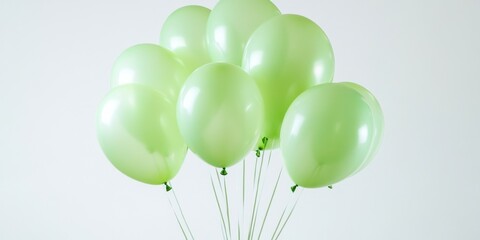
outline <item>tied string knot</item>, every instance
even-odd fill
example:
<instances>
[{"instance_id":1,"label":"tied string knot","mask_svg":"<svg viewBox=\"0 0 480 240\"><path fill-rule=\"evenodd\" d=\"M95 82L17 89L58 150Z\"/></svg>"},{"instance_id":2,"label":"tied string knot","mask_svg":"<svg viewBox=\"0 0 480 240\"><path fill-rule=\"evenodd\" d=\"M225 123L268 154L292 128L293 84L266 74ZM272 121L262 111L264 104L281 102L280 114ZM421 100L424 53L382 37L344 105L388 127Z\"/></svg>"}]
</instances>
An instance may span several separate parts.
<instances>
[{"instance_id":1,"label":"tied string knot","mask_svg":"<svg viewBox=\"0 0 480 240\"><path fill-rule=\"evenodd\" d=\"M263 152L266 148L268 142L268 138L267 137L263 137L261 141L262 141L262 145L258 147L258 149L256 151L256 156L259 157L260 157L261 153L262 150Z\"/></svg>"},{"instance_id":2,"label":"tied string knot","mask_svg":"<svg viewBox=\"0 0 480 240\"><path fill-rule=\"evenodd\" d=\"M226 171L226 168L222 168L221 172L219 173L223 176L225 176L229 173Z\"/></svg>"},{"instance_id":3,"label":"tied string knot","mask_svg":"<svg viewBox=\"0 0 480 240\"><path fill-rule=\"evenodd\" d=\"M166 190L166 192L170 192L168 191L172 190L172 187L170 185L169 186L167 182L164 183Z\"/></svg>"}]
</instances>

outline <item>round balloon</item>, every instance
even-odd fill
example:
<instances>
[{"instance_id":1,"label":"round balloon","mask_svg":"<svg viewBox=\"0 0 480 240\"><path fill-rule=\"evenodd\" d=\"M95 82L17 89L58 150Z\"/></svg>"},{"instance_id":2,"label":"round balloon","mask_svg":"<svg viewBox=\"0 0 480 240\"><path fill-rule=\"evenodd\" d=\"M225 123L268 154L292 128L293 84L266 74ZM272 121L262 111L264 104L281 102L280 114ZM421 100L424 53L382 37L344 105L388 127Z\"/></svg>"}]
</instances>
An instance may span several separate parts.
<instances>
[{"instance_id":1,"label":"round balloon","mask_svg":"<svg viewBox=\"0 0 480 240\"><path fill-rule=\"evenodd\" d=\"M361 94L365 101L369 106L375 118L376 125L378 126L372 134L373 142L371 146L370 150L365 160L362 164L352 175L358 172L366 167L370 163L377 152L382 138L384 125L384 121L383 112L379 103L373 94L363 87L355 83L349 82L343 82L338 84L343 84L355 90L360 94Z\"/></svg>"},{"instance_id":2,"label":"round balloon","mask_svg":"<svg viewBox=\"0 0 480 240\"><path fill-rule=\"evenodd\" d=\"M160 36L160 45L174 52L186 65L188 72L191 72L200 66L210 62L210 59L206 45L206 25L210 13L210 9L200 6L192 5L180 8L169 15L162 28Z\"/></svg>"},{"instance_id":3,"label":"round balloon","mask_svg":"<svg viewBox=\"0 0 480 240\"><path fill-rule=\"evenodd\" d=\"M287 111L281 131L281 150L286 168L293 181L300 186L312 188L328 186L344 179L357 170L364 162L377 143L375 139L376 133L381 132L382 125L376 120L379 118L370 106L369 101L356 90L344 84L326 83L311 88L303 93L295 100Z\"/></svg>"},{"instance_id":4,"label":"round balloon","mask_svg":"<svg viewBox=\"0 0 480 240\"><path fill-rule=\"evenodd\" d=\"M213 9L208 20L207 27L207 44L210 55L214 61L226 62L240 66L242 62L244 48L250 36L261 24L275 16L281 15L278 9L270 0L225 0L219 2Z\"/></svg>"},{"instance_id":5,"label":"round balloon","mask_svg":"<svg viewBox=\"0 0 480 240\"><path fill-rule=\"evenodd\" d=\"M125 50L115 61L111 75L111 87L115 87L123 84L134 83L143 84L153 88L158 91L162 92L165 96L171 100L176 100L183 83L188 75L188 71L182 61L170 51L158 45L152 44L139 44Z\"/></svg>"},{"instance_id":6,"label":"round balloon","mask_svg":"<svg viewBox=\"0 0 480 240\"><path fill-rule=\"evenodd\" d=\"M177 117L180 131L191 151L211 165L219 168L223 168L231 166L243 159L248 152L252 150L257 140L260 136L263 118L263 103L258 89L253 79L239 67L226 63L212 63L203 66L192 73L187 80L180 94L177 106Z\"/></svg>"},{"instance_id":7,"label":"round balloon","mask_svg":"<svg viewBox=\"0 0 480 240\"><path fill-rule=\"evenodd\" d=\"M100 105L97 117L97 136L101 147L106 156L116 168L129 177L148 184L162 184L173 178L179 170L185 158L187 148L181 136L176 122L175 103L151 88L138 84L129 84L113 88Z\"/></svg>"},{"instance_id":8,"label":"round balloon","mask_svg":"<svg viewBox=\"0 0 480 240\"><path fill-rule=\"evenodd\" d=\"M334 74L334 57L331 45L326 35L320 27L310 20L301 16L288 14L275 17L258 28L251 37L245 50L243 68L256 80L265 103L265 119L263 136L267 137L274 142L278 142L281 126L285 113L292 102L297 96L310 87L318 84L331 82Z\"/></svg>"}]
</instances>

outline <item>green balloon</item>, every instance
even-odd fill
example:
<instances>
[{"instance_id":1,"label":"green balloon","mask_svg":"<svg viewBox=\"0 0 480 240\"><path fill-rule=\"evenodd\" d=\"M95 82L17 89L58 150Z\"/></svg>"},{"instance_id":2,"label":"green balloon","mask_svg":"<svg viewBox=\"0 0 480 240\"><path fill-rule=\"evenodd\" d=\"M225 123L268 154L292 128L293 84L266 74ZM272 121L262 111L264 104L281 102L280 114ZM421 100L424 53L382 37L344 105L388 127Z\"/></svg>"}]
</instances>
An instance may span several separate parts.
<instances>
[{"instance_id":1,"label":"green balloon","mask_svg":"<svg viewBox=\"0 0 480 240\"><path fill-rule=\"evenodd\" d=\"M273 17L280 15L280 11L271 1L245 0L225 0L219 2L213 9L208 20L207 27L207 45L211 58L216 61L226 62L240 66L242 63L243 52L246 44L251 34L263 23Z\"/></svg>"},{"instance_id":2,"label":"green balloon","mask_svg":"<svg viewBox=\"0 0 480 240\"><path fill-rule=\"evenodd\" d=\"M239 67L226 63L213 63L202 66L192 73L187 80L180 94L177 106L177 117L180 131L191 151L209 164L219 168L223 168L231 166L243 159L248 152L252 149L260 135L263 119L263 102L259 91L253 79Z\"/></svg>"},{"instance_id":3,"label":"green balloon","mask_svg":"<svg viewBox=\"0 0 480 240\"><path fill-rule=\"evenodd\" d=\"M281 131L281 149L287 171L294 182L300 186L311 188L329 186L346 178L356 171L364 163L374 145L379 145L375 140L375 134L381 131L381 127L367 99L356 90L344 84L332 83L326 83L311 88L300 95L292 104L288 110Z\"/></svg>"},{"instance_id":4,"label":"green balloon","mask_svg":"<svg viewBox=\"0 0 480 240\"><path fill-rule=\"evenodd\" d=\"M162 184L173 178L179 170L185 158L187 148L180 134L176 121L175 104L160 93L146 86L138 84L127 84L113 89L101 102L97 116L97 137L104 153L114 166L124 174L139 181L150 184Z\"/></svg>"},{"instance_id":5,"label":"green balloon","mask_svg":"<svg viewBox=\"0 0 480 240\"><path fill-rule=\"evenodd\" d=\"M245 50L243 68L256 80L265 103L265 115L264 132L261 134L278 143L282 121L288 108L295 98L307 89L315 85L332 82L334 71L334 57L331 45L323 30L312 21L302 16L288 14L278 16L264 24L255 31L251 37Z\"/></svg>"},{"instance_id":6,"label":"green balloon","mask_svg":"<svg viewBox=\"0 0 480 240\"><path fill-rule=\"evenodd\" d=\"M160 45L174 52L185 64L189 72L193 72L197 68L210 62L210 58L208 52L206 44L206 25L210 13L210 9L200 6L191 5L180 8L169 15L162 28L160 35Z\"/></svg>"},{"instance_id":7,"label":"green balloon","mask_svg":"<svg viewBox=\"0 0 480 240\"><path fill-rule=\"evenodd\" d=\"M384 121L383 112L379 103L373 94L363 87L355 83L349 82L343 82L338 84L343 84L355 90L363 96L365 102L369 105L371 110L374 117L375 123L378 126L372 134L373 142L365 160L362 164L352 175L355 174L365 168L373 159L379 148L380 143L382 139L384 125Z\"/></svg>"},{"instance_id":8,"label":"green balloon","mask_svg":"<svg viewBox=\"0 0 480 240\"><path fill-rule=\"evenodd\" d=\"M188 75L188 72L183 62L172 52L158 45L152 44L139 44L125 50L115 61L111 75L111 87L115 87L121 85L131 83L135 83L147 85L164 94L170 100L176 101L179 92L184 82Z\"/></svg>"}]
</instances>

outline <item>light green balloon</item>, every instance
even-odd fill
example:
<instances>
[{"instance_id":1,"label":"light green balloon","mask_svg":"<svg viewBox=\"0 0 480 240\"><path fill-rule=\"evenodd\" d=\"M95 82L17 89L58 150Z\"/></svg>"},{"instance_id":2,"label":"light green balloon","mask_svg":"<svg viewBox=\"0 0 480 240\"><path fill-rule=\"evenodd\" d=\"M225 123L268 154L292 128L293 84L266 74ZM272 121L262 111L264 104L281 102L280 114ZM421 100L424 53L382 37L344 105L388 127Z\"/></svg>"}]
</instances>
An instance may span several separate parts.
<instances>
[{"instance_id":1,"label":"light green balloon","mask_svg":"<svg viewBox=\"0 0 480 240\"><path fill-rule=\"evenodd\" d=\"M97 137L104 153L114 166L124 174L139 181L150 184L162 184L173 178L179 170L185 158L187 147L181 136L176 122L175 103L169 100L160 93L146 86L138 84L128 84L112 89L99 106L97 117Z\"/></svg>"},{"instance_id":2,"label":"light green balloon","mask_svg":"<svg viewBox=\"0 0 480 240\"><path fill-rule=\"evenodd\" d=\"M169 15L162 28L160 35L160 45L174 52L185 64L189 73L199 67L210 62L210 59L206 44L206 25L210 13L210 9L201 6L189 5L178 9Z\"/></svg>"},{"instance_id":3,"label":"light green balloon","mask_svg":"<svg viewBox=\"0 0 480 240\"><path fill-rule=\"evenodd\" d=\"M188 71L182 61L172 52L158 45L152 44L139 44L125 50L116 60L112 70L110 82L112 87L130 83L134 83L143 84L153 88L166 96L169 100L176 101L179 92L184 82L188 75Z\"/></svg>"},{"instance_id":4,"label":"light green balloon","mask_svg":"<svg viewBox=\"0 0 480 240\"><path fill-rule=\"evenodd\" d=\"M302 16L288 14L275 17L258 28L251 37L245 50L243 68L256 80L265 103L265 126L262 135L278 143L282 121L288 108L295 98L311 86L331 82L334 74L334 57L331 45L323 30L312 21ZM274 144L269 147L276 147Z\"/></svg>"},{"instance_id":5,"label":"light green balloon","mask_svg":"<svg viewBox=\"0 0 480 240\"><path fill-rule=\"evenodd\" d=\"M180 131L190 150L206 162L218 168L223 168L231 166L243 159L248 152L253 148L260 135L263 119L263 102L259 91L253 79L239 67L226 63L213 63L202 66L192 73L187 80L180 94L177 106L177 117Z\"/></svg>"},{"instance_id":6,"label":"light green balloon","mask_svg":"<svg viewBox=\"0 0 480 240\"><path fill-rule=\"evenodd\" d=\"M378 144L375 140L375 133L381 132L381 126L377 121L367 99L356 90L344 84L326 83L311 88L303 93L292 103L285 117L281 132L281 149L287 171L294 182L299 185L308 188L313 188L327 186L343 180L357 170L364 162L368 156L374 144Z\"/></svg>"},{"instance_id":7,"label":"light green balloon","mask_svg":"<svg viewBox=\"0 0 480 240\"><path fill-rule=\"evenodd\" d=\"M343 84L355 90L360 94L361 94L365 101L369 106L373 114L375 123L378 127L374 129L372 134L373 142L365 160L359 167L352 175L355 174L365 168L373 159L379 148L382 139L384 126L384 119L383 112L379 103L373 94L363 87L355 83L349 82L342 82L338 84Z\"/></svg>"},{"instance_id":8,"label":"light green balloon","mask_svg":"<svg viewBox=\"0 0 480 240\"><path fill-rule=\"evenodd\" d=\"M225 0L219 2L213 9L208 20L207 27L207 45L211 58L216 61L226 62L240 66L242 63L243 51L248 40L251 35L260 25L273 17L280 15L280 11L271 1L245 0Z\"/></svg>"}]
</instances>

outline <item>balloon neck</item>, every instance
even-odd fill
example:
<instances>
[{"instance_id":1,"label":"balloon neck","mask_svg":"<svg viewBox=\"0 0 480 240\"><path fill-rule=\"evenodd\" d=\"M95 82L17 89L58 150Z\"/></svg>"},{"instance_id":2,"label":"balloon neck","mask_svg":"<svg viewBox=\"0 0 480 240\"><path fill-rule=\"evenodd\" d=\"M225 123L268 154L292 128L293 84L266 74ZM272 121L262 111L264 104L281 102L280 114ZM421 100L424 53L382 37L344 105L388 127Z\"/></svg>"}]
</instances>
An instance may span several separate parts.
<instances>
[{"instance_id":1,"label":"balloon neck","mask_svg":"<svg viewBox=\"0 0 480 240\"><path fill-rule=\"evenodd\" d=\"M260 157L261 153L260 151L264 151L266 149L268 141L268 138L267 137L263 137L262 140L262 145L258 147L258 149L256 151L256 156L259 157Z\"/></svg>"},{"instance_id":2,"label":"balloon neck","mask_svg":"<svg viewBox=\"0 0 480 240\"><path fill-rule=\"evenodd\" d=\"M267 137L263 137L262 139L262 143L264 148L265 149L267 145L269 139Z\"/></svg>"},{"instance_id":3,"label":"balloon neck","mask_svg":"<svg viewBox=\"0 0 480 240\"><path fill-rule=\"evenodd\" d=\"M333 186L331 185L328 186L329 189L333 189Z\"/></svg>"},{"instance_id":4,"label":"balloon neck","mask_svg":"<svg viewBox=\"0 0 480 240\"><path fill-rule=\"evenodd\" d=\"M168 191L172 190L172 187L167 184L169 183L165 182L164 184L166 189L166 192L170 192Z\"/></svg>"},{"instance_id":5,"label":"balloon neck","mask_svg":"<svg viewBox=\"0 0 480 240\"><path fill-rule=\"evenodd\" d=\"M227 173L226 168L222 168L221 172L219 173L224 176L228 175L228 171Z\"/></svg>"},{"instance_id":6,"label":"balloon neck","mask_svg":"<svg viewBox=\"0 0 480 240\"><path fill-rule=\"evenodd\" d=\"M297 183L296 185L292 186L291 189L292 193L293 191L294 193L299 186Z\"/></svg>"}]
</instances>

